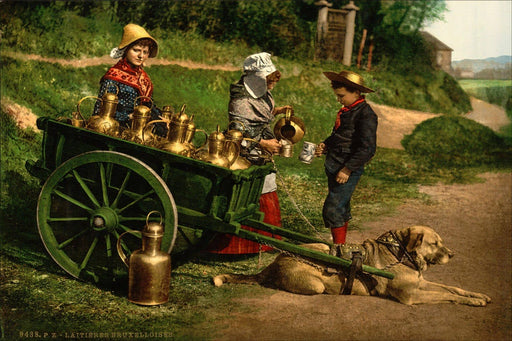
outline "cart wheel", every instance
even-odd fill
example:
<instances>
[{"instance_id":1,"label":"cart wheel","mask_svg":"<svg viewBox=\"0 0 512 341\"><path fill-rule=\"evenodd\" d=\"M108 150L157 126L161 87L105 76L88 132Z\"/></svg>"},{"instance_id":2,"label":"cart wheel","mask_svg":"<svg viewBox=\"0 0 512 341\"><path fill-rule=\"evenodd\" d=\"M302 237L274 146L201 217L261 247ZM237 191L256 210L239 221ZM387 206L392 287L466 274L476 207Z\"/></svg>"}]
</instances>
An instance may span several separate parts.
<instances>
[{"instance_id":1,"label":"cart wheel","mask_svg":"<svg viewBox=\"0 0 512 341\"><path fill-rule=\"evenodd\" d=\"M170 253L174 245L177 232L177 210L173 197L166 184L157 173L147 165L134 157L114 151L93 151L76 156L63 163L49 176L40 193L37 209L37 220L40 236L47 250L56 263L72 276L94 282L110 281L126 275L127 270L117 254L116 249L117 240L122 232L130 230L143 230L148 212L155 210L161 212L165 231L162 243L162 250ZM141 247L140 233L123 240L122 246L127 254ZM154 215L154 219L160 220L160 216Z\"/></svg>"}]
</instances>

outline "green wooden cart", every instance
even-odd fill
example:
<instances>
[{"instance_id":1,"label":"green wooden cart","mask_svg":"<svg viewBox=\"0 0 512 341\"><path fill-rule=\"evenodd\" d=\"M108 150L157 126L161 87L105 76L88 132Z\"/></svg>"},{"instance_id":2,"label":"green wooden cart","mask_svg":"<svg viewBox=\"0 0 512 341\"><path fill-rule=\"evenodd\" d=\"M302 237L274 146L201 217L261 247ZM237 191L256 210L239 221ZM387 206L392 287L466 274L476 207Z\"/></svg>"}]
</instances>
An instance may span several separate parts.
<instances>
[{"instance_id":1,"label":"green wooden cart","mask_svg":"<svg viewBox=\"0 0 512 341\"><path fill-rule=\"evenodd\" d=\"M41 180L42 186L37 205L37 223L42 242L55 262L73 277L95 282L114 279L125 272L124 266L118 258L115 247L120 234L128 230L141 230L145 223L148 212L156 210L161 213L165 231L161 249L170 253L181 252L208 240L216 233L231 234L295 254L301 257L322 261L334 267L350 267L351 261L301 247L298 243L325 243L324 241L262 222L264 216L259 210L259 199L265 176L274 170L272 163L243 170L230 170L197 160L70 125L47 117L42 117L37 120L37 127L44 131L41 159L35 161L27 160L26 167L31 174ZM242 224L283 236L280 240L242 229ZM133 235L133 240L124 240L123 246L127 252L140 248L140 239ZM394 277L391 273L363 265L363 271L389 278Z\"/></svg>"}]
</instances>

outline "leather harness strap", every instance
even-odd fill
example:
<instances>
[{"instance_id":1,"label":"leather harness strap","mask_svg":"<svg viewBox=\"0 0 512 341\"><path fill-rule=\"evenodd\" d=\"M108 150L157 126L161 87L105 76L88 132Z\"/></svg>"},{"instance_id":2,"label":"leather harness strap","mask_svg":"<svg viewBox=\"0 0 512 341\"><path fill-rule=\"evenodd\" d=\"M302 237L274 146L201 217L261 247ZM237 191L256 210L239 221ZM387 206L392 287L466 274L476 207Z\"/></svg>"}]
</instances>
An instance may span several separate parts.
<instances>
[{"instance_id":1,"label":"leather harness strap","mask_svg":"<svg viewBox=\"0 0 512 341\"><path fill-rule=\"evenodd\" d=\"M375 240L378 241L376 242L386 245L389 251L394 255L398 262L403 264L413 269L421 272L421 268L417 263L412 255L407 251L406 247L403 243L393 231L388 231Z\"/></svg>"},{"instance_id":2,"label":"leather harness strap","mask_svg":"<svg viewBox=\"0 0 512 341\"><path fill-rule=\"evenodd\" d=\"M352 261L351 265L349 269L349 273L346 280L345 284L341 293L343 295L351 295L354 280L358 272L362 270L363 257L361 252L357 251L353 251L352 256Z\"/></svg>"}]
</instances>

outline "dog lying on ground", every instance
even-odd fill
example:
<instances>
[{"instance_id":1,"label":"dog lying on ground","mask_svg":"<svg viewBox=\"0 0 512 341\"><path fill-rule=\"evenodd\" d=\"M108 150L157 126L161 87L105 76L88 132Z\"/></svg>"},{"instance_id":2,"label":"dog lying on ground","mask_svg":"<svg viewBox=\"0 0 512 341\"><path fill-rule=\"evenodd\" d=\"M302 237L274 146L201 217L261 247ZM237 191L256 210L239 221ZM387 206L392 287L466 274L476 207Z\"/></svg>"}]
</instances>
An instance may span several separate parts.
<instances>
[{"instance_id":1,"label":"dog lying on ground","mask_svg":"<svg viewBox=\"0 0 512 341\"><path fill-rule=\"evenodd\" d=\"M383 277L370 275L365 273L359 273L353 281L352 295L368 295L392 298L404 304L409 305L427 303L433 304L440 303L453 303L474 306L485 306L492 300L487 295L468 291L456 287L430 282L424 279L422 274L430 265L439 264L446 264L453 255L451 251L443 245L441 237L431 228L423 226L413 226L408 228L388 232L376 239L368 239L361 245L352 246L362 251L364 264L393 273L395 277L391 280ZM225 283L238 283L251 284L255 283L272 287L294 293L307 295L322 294L340 294L347 281L347 276L344 271L329 271L329 266L321 262L312 260L302 261L297 257L281 254L270 265L261 272L255 275L222 274L213 278L214 286L220 286ZM303 246L329 254L329 247L325 244L304 244Z\"/></svg>"}]
</instances>

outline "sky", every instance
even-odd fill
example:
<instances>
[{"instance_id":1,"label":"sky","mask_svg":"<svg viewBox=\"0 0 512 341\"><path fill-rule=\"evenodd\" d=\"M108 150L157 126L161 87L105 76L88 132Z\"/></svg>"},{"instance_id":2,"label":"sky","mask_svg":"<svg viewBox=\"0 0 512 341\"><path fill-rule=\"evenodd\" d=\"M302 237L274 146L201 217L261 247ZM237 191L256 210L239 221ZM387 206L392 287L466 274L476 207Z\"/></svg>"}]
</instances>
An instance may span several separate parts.
<instances>
[{"instance_id":1,"label":"sky","mask_svg":"<svg viewBox=\"0 0 512 341\"><path fill-rule=\"evenodd\" d=\"M448 10L444 14L444 22L439 21L424 28L424 30L430 33L454 50L452 53L452 60L455 61L465 59L483 59L491 57L496 57L504 55L512 56L512 0L474 0L470 1L454 0L446 0Z\"/></svg>"}]
</instances>

